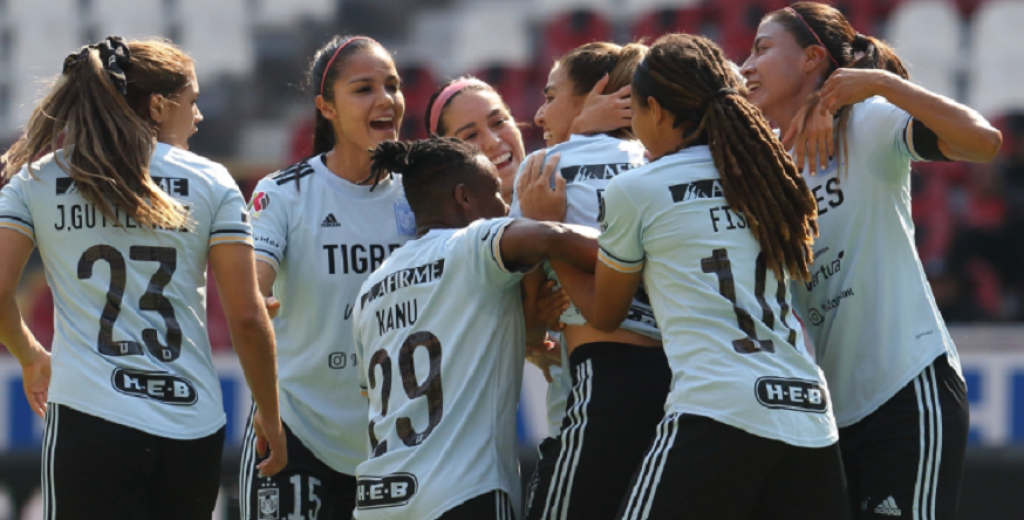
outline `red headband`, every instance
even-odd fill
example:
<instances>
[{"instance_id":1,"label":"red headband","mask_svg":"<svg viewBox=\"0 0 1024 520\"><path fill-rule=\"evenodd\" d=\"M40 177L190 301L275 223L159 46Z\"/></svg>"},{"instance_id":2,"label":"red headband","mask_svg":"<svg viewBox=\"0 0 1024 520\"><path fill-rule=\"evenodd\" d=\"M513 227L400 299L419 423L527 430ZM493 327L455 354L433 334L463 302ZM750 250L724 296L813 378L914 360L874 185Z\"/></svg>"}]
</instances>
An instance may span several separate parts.
<instances>
[{"instance_id":1,"label":"red headband","mask_svg":"<svg viewBox=\"0 0 1024 520\"><path fill-rule=\"evenodd\" d=\"M325 81L329 71L339 52L352 42L359 40L365 40L376 43L374 39L364 36L354 36L343 43L337 48L328 62L323 74L320 87L320 95L323 96Z\"/></svg>"},{"instance_id":2,"label":"red headband","mask_svg":"<svg viewBox=\"0 0 1024 520\"><path fill-rule=\"evenodd\" d=\"M478 85L487 86L485 83L475 78L470 78L456 81L444 88L430 108L430 126L429 130L431 134L436 134L441 112L448 101L457 93L466 87L472 85Z\"/></svg>"},{"instance_id":3,"label":"red headband","mask_svg":"<svg viewBox=\"0 0 1024 520\"><path fill-rule=\"evenodd\" d=\"M816 40L820 46L821 46L826 50L826 54L836 67L839 67L837 60L833 57L831 53L814 30L800 14L794 8L786 6L784 9L796 16L805 26Z\"/></svg>"}]
</instances>

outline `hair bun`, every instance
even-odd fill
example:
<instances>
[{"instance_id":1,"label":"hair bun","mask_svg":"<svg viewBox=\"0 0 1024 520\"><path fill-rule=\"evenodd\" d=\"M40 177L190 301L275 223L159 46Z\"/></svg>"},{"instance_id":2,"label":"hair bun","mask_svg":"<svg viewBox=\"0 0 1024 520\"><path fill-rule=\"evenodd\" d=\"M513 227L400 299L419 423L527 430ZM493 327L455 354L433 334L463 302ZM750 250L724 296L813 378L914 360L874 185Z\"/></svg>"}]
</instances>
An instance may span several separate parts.
<instances>
[{"instance_id":1,"label":"hair bun","mask_svg":"<svg viewBox=\"0 0 1024 520\"><path fill-rule=\"evenodd\" d=\"M373 167L382 169L391 172L397 172L401 173L405 168L409 166L409 158L411 150L411 145L395 140L389 140L380 143L374 151L372 157Z\"/></svg>"}]
</instances>

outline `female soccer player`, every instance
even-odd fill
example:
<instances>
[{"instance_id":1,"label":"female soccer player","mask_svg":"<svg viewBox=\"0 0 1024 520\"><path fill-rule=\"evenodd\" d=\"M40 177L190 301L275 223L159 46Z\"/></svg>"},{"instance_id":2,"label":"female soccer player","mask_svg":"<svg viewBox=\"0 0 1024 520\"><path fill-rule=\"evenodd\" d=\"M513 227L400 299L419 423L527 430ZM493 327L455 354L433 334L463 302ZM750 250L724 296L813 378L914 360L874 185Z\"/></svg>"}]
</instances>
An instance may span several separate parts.
<instances>
[{"instance_id":1,"label":"female soccer player","mask_svg":"<svg viewBox=\"0 0 1024 520\"><path fill-rule=\"evenodd\" d=\"M790 313L789 278L808 279L816 212L813 196L760 112L742 97L742 86L717 46L700 36L668 35L657 40L633 76L633 130L652 156L652 163L616 176L605 191L598 266L589 286L563 277L567 290L591 325L606 332L617 329L625 318L642 277L664 336L673 375L672 389L656 437L635 476L631 495L622 503L621 519L713 518L726 520L754 518L849 519L837 434L825 382L804 345L799 323Z\"/></svg>"},{"instance_id":2,"label":"female soccer player","mask_svg":"<svg viewBox=\"0 0 1024 520\"><path fill-rule=\"evenodd\" d=\"M803 101L820 89L821 109L837 116L836 155L824 170L804 176L816 199L822 232L814 244L815 261L806 284L794 284L794 301L807 326L832 391L854 516L861 519L899 516L929 519L955 518L968 428L968 405L957 353L933 298L915 248L909 193L912 160L991 160L999 148L1002 135L975 111L908 81L906 70L892 49L882 41L857 33L838 10L823 4L803 2L769 14L760 25L751 55L742 69L750 88L750 100L786 134Z\"/></svg>"},{"instance_id":3,"label":"female soccer player","mask_svg":"<svg viewBox=\"0 0 1024 520\"><path fill-rule=\"evenodd\" d=\"M622 326L608 333L592 328L574 307L563 313L561 321L567 324L563 332L568 357L565 369L571 373L573 393L564 411L563 426L556 441L545 441L531 491L528 519L611 519L629 488L630 478L653 438L653 431L664 415L664 402L670 387L671 373L646 293L640 287ZM571 135L570 125L581 113L587 93L604 77L608 77L606 92L630 86L635 67L643 58L648 47L640 44L621 46L609 43L590 43L571 51L554 63L545 92L546 102L539 108L534 122L544 130L548 154L559 170L557 191L551 191L551 178L525 175L511 212L535 219L561 221L598 229L604 191L614 177L646 163L643 146L626 127L593 136Z\"/></svg>"},{"instance_id":4,"label":"female soccer player","mask_svg":"<svg viewBox=\"0 0 1024 520\"><path fill-rule=\"evenodd\" d=\"M434 138L408 143L382 142L374 157L375 178L381 179L386 172L400 172L416 219L417 237L399 249L362 285L356 305L354 330L361 375L370 397L369 433L372 456L358 467L358 504L355 519L506 520L520 517L520 489L517 458L515 417L522 377L525 335L519 284L523 273L550 256L589 271L596 261L596 241L562 225L504 218L508 210L500 195L500 179L492 161L474 146L453 138Z\"/></svg>"},{"instance_id":5,"label":"female soccer player","mask_svg":"<svg viewBox=\"0 0 1024 520\"><path fill-rule=\"evenodd\" d=\"M262 479L255 473L257 458L250 434L243 449L240 480L240 506L243 520L264 519L266 507L283 516L349 520L355 504L355 466L366 458L366 401L359 392L351 323L357 290L366 277L415 232L414 220L398 179L385 178L375 187L364 184L370 173L370 150L384 140L396 139L405 108L401 82L389 53L378 43L364 36L333 38L313 58L310 80L315 92L316 120L313 156L259 181L250 202L260 291L282 302L273 324L279 341L281 412L291 456L289 465L273 479Z\"/></svg>"},{"instance_id":6,"label":"female soccer player","mask_svg":"<svg viewBox=\"0 0 1024 520\"><path fill-rule=\"evenodd\" d=\"M4 155L6 185L0 193L0 333L0 339L22 363L25 388L32 408L46 419L42 471L44 514L46 519L210 519L218 493L225 418L218 379L212 364L206 328L205 290L207 261L216 277L233 342L260 412L253 418L261 451L268 441L272 452L258 470L272 476L288 462L278 409L273 332L256 285L251 233L243 198L225 168L188 152L188 140L202 118L195 104L199 90L192 59L176 47L160 41L131 41L111 37L67 56L61 76L30 117L25 135ZM57 312L51 358L26 327L14 298L17 283L34 246L40 250ZM48 149L57 149L62 139L64 147L33 162Z\"/></svg>"},{"instance_id":7,"label":"female soccer player","mask_svg":"<svg viewBox=\"0 0 1024 520\"><path fill-rule=\"evenodd\" d=\"M502 196L506 203L511 204L515 177L522 163L525 153L521 134L507 104L489 84L470 76L465 76L449 82L438 89L429 99L425 122L428 134L446 137L456 137L475 145L494 162L502 182ZM611 94L602 94L608 81L607 76L595 84L585 101L581 113L572 120L573 128L577 133L589 131L615 130L629 123L628 84ZM528 359L539 366L549 378L547 397L547 415L550 437L558 437L572 381L561 367L557 349L550 352L532 348L528 350ZM560 290L552 292L555 281L543 282L543 273L524 277L524 305L536 307L541 316L559 316L569 305L568 297ZM555 318L551 326L552 330L559 330L563 327ZM536 314L528 310L526 315Z\"/></svg>"}]
</instances>

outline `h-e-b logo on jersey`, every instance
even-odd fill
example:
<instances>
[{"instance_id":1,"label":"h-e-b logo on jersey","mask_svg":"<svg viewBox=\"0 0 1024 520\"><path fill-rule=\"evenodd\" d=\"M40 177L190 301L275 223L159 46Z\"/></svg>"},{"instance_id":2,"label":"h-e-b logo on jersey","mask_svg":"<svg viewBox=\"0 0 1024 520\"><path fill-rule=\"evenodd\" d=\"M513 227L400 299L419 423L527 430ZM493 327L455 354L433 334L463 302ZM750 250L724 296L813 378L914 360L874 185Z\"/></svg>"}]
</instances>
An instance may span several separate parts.
<instances>
[{"instance_id":1,"label":"h-e-b logo on jersey","mask_svg":"<svg viewBox=\"0 0 1024 520\"><path fill-rule=\"evenodd\" d=\"M827 390L815 381L789 378L773 377L760 377L755 384L755 392L758 402L767 408L819 413L824 413L828 407L828 399Z\"/></svg>"},{"instance_id":2,"label":"h-e-b logo on jersey","mask_svg":"<svg viewBox=\"0 0 1024 520\"><path fill-rule=\"evenodd\" d=\"M153 372L130 370L117 368L112 372L111 379L112 385L118 392L135 397L139 397L173 405L190 405L196 403L198 399L198 394L193 384L184 378L165 372Z\"/></svg>"},{"instance_id":3,"label":"h-e-b logo on jersey","mask_svg":"<svg viewBox=\"0 0 1024 520\"><path fill-rule=\"evenodd\" d=\"M418 490L418 482L416 476L410 473L395 473L385 476L360 476L357 485L357 509L371 509L406 505Z\"/></svg>"}]
</instances>

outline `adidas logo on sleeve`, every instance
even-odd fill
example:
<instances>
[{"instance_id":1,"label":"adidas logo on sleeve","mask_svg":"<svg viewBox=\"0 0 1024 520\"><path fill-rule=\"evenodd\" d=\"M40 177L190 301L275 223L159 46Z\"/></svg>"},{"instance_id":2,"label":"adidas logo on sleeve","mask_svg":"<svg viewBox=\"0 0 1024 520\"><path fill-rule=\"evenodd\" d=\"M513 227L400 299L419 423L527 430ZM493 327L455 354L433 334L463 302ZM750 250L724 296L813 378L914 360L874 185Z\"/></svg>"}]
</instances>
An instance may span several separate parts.
<instances>
[{"instance_id":1,"label":"adidas logo on sleeve","mask_svg":"<svg viewBox=\"0 0 1024 520\"><path fill-rule=\"evenodd\" d=\"M895 502L894 497L891 496L886 499L874 509L874 513L880 515L898 517L902 516L902 513Z\"/></svg>"},{"instance_id":2,"label":"adidas logo on sleeve","mask_svg":"<svg viewBox=\"0 0 1024 520\"><path fill-rule=\"evenodd\" d=\"M340 223L336 219L333 213L329 213L324 219L321 224L321 227L341 227Z\"/></svg>"}]
</instances>

